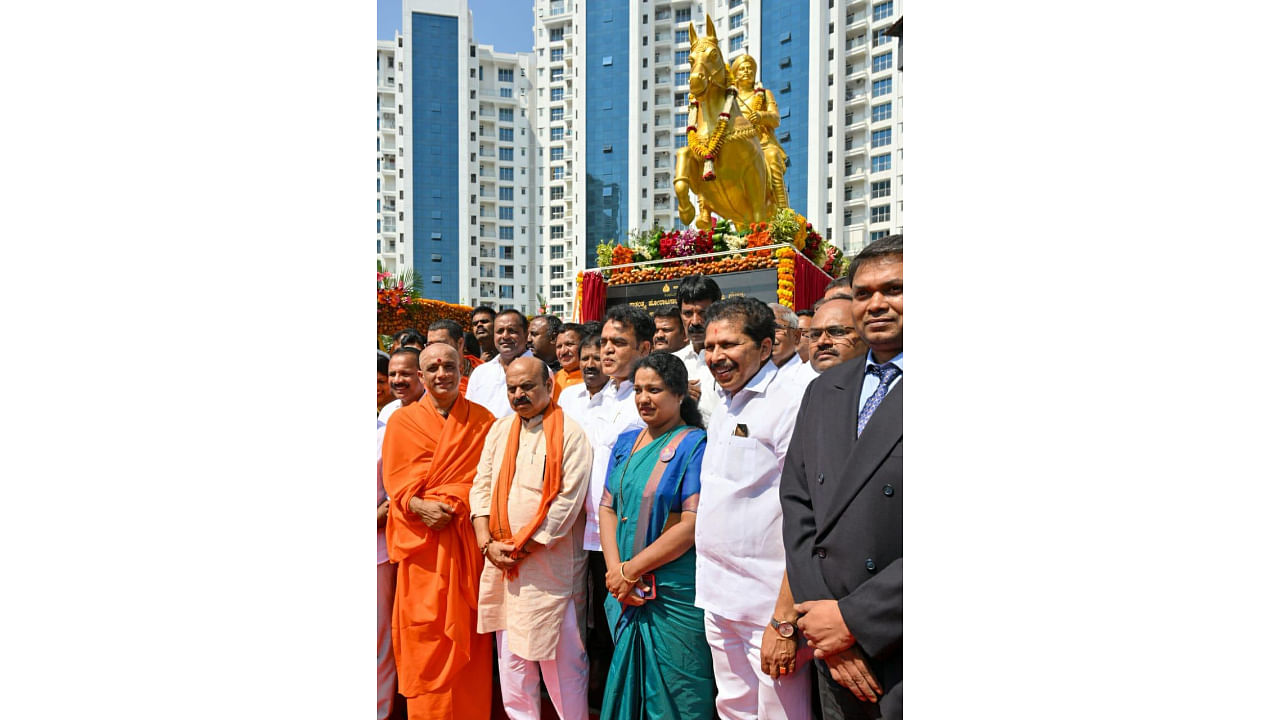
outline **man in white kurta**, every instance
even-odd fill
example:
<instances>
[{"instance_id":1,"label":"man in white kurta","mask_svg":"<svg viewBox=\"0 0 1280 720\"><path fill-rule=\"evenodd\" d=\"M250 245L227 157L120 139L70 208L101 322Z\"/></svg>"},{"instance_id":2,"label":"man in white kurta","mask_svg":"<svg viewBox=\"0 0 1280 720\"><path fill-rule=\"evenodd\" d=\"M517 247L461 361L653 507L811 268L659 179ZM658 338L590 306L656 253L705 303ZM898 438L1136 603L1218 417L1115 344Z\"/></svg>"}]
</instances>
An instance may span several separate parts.
<instances>
[{"instance_id":1,"label":"man in white kurta","mask_svg":"<svg viewBox=\"0 0 1280 720\"><path fill-rule=\"evenodd\" d=\"M796 614L786 579L779 484L803 392L784 380L772 360L773 314L760 300L734 297L709 308L707 328L707 358L721 403L708 426L695 545L696 551L696 605L702 609L717 685L716 707L720 717L732 720L787 718L805 720L811 716L807 656L797 657Z\"/></svg>"},{"instance_id":2,"label":"man in white kurta","mask_svg":"<svg viewBox=\"0 0 1280 720\"><path fill-rule=\"evenodd\" d=\"M547 456L543 419L550 402L553 383L544 363L534 358L517 358L507 368L508 395L515 413L496 420L487 435L470 500L478 541L487 548L485 566L480 579L477 632L495 632L502 696L507 715L513 720L540 719L539 671L559 716L568 720L587 719L587 657L584 645L584 625L586 557L582 544L585 521L583 506L589 484L592 454L586 434L574 420L564 416L561 488L525 550L511 555L490 544L489 520L492 499L513 423L520 423L519 444L507 506L512 532L517 532L533 521L541 500ZM508 577L495 563L495 556L500 562L516 561L516 577Z\"/></svg>"},{"instance_id":3,"label":"man in white kurta","mask_svg":"<svg viewBox=\"0 0 1280 720\"><path fill-rule=\"evenodd\" d=\"M497 356L475 368L469 377L465 397L470 401L482 405L498 419L513 413L506 396L506 371L512 361L517 358L533 356L527 348L527 318L516 310L505 310L496 317L493 328Z\"/></svg>"}]
</instances>

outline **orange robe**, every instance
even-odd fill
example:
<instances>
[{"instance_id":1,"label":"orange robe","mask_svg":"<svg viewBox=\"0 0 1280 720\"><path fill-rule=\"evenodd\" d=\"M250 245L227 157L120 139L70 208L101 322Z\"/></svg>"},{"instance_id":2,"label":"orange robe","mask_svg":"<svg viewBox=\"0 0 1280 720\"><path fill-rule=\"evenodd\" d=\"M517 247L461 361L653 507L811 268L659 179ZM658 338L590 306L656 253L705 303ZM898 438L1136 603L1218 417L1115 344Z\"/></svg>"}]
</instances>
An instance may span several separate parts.
<instances>
[{"instance_id":1,"label":"orange robe","mask_svg":"<svg viewBox=\"0 0 1280 720\"><path fill-rule=\"evenodd\" d=\"M392 415L386 428L383 449L383 483L391 501L386 533L389 558L398 565L392 628L393 649L401 694L408 699L409 720L449 718L487 720L490 716L492 666L492 635L475 633L479 579L483 564L470 518L469 495L488 430L494 417L483 407L459 396L445 420L435 409L429 398L402 408ZM443 502L451 506L455 515L445 530L433 531L408 507L412 496Z\"/></svg>"},{"instance_id":2,"label":"orange robe","mask_svg":"<svg viewBox=\"0 0 1280 720\"><path fill-rule=\"evenodd\" d=\"M561 369L555 374L554 379L553 400L557 401L563 389L583 382L581 370L578 369L571 372Z\"/></svg>"}]
</instances>

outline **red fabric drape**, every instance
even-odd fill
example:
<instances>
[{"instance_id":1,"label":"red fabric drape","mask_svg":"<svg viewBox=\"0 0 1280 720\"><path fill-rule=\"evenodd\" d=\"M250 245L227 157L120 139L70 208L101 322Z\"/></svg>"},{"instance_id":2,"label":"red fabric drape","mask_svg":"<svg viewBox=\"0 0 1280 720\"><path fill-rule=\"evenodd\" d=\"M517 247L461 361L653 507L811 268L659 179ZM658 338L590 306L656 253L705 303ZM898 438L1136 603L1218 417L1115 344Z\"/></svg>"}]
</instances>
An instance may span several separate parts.
<instances>
[{"instance_id":1,"label":"red fabric drape","mask_svg":"<svg viewBox=\"0 0 1280 720\"><path fill-rule=\"evenodd\" d=\"M797 252L795 256L795 262L794 273L795 277L794 300L795 310L810 309L814 302L822 298L827 284L831 282L832 278L815 265L801 253Z\"/></svg>"},{"instance_id":2,"label":"red fabric drape","mask_svg":"<svg viewBox=\"0 0 1280 720\"><path fill-rule=\"evenodd\" d=\"M604 317L606 285L599 273L595 272L584 272L582 280L582 306L580 310L580 322L602 321Z\"/></svg>"}]
</instances>

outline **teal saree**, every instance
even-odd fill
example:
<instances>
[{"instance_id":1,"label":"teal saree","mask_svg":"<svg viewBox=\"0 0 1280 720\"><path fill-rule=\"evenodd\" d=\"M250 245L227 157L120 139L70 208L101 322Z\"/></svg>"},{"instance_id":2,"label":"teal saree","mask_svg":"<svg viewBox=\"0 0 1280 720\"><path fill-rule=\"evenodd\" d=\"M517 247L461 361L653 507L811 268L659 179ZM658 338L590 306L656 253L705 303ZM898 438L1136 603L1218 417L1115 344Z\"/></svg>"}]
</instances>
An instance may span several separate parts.
<instances>
[{"instance_id":1,"label":"teal saree","mask_svg":"<svg viewBox=\"0 0 1280 720\"><path fill-rule=\"evenodd\" d=\"M653 570L657 587L657 597L638 607L623 605L610 595L604 601L615 645L601 712L602 720L715 718L715 686L710 651L705 638L703 611L695 606L695 552L692 547L677 558ZM610 459L602 505L611 508L618 517L616 536L620 560L625 562L659 537L672 512L696 511L700 485L700 470L707 439L704 430L682 426L631 454L640 429L619 435Z\"/></svg>"}]
</instances>

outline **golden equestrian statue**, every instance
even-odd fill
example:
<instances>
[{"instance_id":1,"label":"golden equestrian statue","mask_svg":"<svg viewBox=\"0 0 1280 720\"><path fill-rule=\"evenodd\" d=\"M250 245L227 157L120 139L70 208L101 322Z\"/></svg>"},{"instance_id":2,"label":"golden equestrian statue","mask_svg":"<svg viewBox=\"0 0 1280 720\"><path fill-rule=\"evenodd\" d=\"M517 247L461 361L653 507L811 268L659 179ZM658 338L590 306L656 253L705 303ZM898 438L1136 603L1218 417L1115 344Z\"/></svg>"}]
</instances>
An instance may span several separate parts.
<instances>
[{"instance_id":1,"label":"golden equestrian statue","mask_svg":"<svg viewBox=\"0 0 1280 720\"><path fill-rule=\"evenodd\" d=\"M697 228L713 230L712 213L731 220L737 228L747 228L751 223L767 221L778 208L786 207L785 189L780 204L772 187L781 183L781 172L776 184L773 180L769 160L760 142L761 130L745 116L739 103L737 87L731 83L711 18L706 15L706 36L698 37L692 22L689 27L690 47L690 89L688 145L677 152L674 184L681 222L687 225L694 220L695 210L690 199L690 191L698 197ZM753 98L742 101L758 114ZM785 173L784 154L780 162Z\"/></svg>"}]
</instances>

